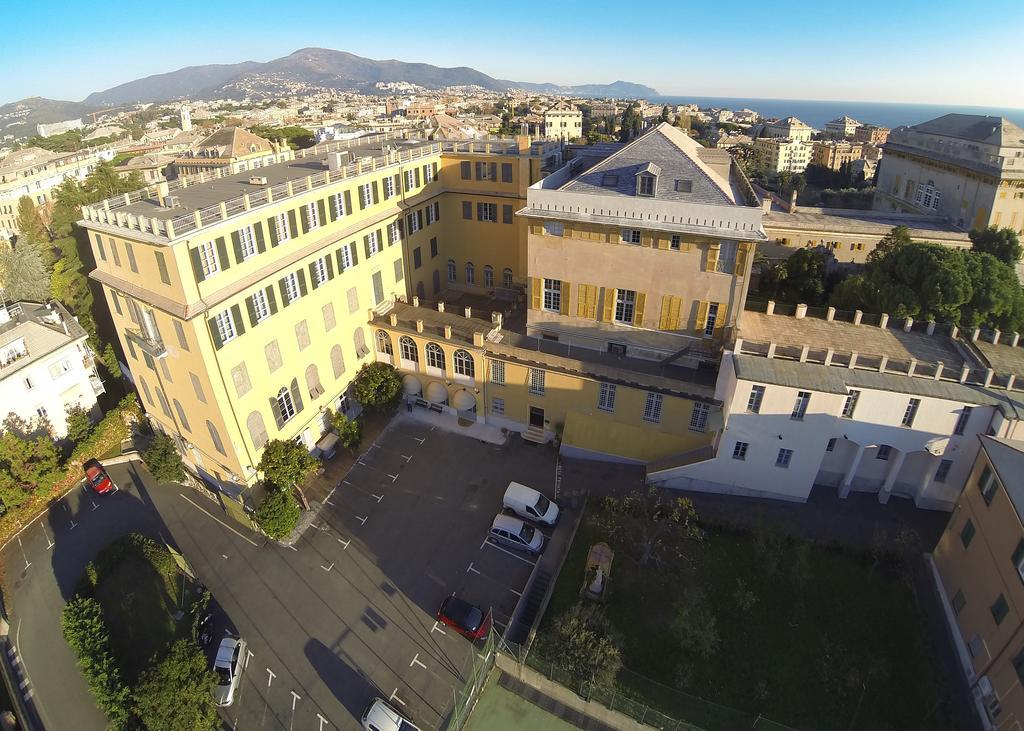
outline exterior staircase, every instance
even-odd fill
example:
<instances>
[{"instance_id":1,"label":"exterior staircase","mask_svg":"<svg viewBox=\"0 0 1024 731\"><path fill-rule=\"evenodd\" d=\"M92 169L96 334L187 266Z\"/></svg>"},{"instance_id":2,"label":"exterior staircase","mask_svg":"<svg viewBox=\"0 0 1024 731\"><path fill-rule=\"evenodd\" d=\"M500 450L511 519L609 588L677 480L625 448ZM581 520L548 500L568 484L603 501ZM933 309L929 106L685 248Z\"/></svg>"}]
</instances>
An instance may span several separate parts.
<instances>
[{"instance_id":1,"label":"exterior staircase","mask_svg":"<svg viewBox=\"0 0 1024 731\"><path fill-rule=\"evenodd\" d=\"M519 644L525 643L537 617L538 612L546 594L552 579L551 573L543 567L538 567L536 574L528 592L522 599L523 605L514 627L509 627L508 639Z\"/></svg>"},{"instance_id":2,"label":"exterior staircase","mask_svg":"<svg viewBox=\"0 0 1024 731\"><path fill-rule=\"evenodd\" d=\"M538 444L545 444L549 442L550 438L545 433L543 429L531 425L529 428L521 433L522 438L526 441Z\"/></svg>"}]
</instances>

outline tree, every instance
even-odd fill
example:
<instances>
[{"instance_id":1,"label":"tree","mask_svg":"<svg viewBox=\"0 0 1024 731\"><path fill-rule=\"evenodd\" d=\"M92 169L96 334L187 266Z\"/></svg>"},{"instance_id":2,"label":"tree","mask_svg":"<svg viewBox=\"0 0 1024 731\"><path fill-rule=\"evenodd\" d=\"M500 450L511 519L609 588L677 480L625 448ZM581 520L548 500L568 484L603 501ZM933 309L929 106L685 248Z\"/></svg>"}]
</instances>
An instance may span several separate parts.
<instances>
[{"instance_id":1,"label":"tree","mask_svg":"<svg viewBox=\"0 0 1024 731\"><path fill-rule=\"evenodd\" d=\"M315 143L315 138L313 132L301 126L270 127L260 125L249 128L252 133L271 141L276 141L283 138L292 149L302 149L312 147Z\"/></svg>"},{"instance_id":2,"label":"tree","mask_svg":"<svg viewBox=\"0 0 1024 731\"><path fill-rule=\"evenodd\" d=\"M45 302L50 299L50 274L46 266L45 260L39 245L25 239L13 245L0 248L0 281L3 285L7 300L22 301Z\"/></svg>"},{"instance_id":3,"label":"tree","mask_svg":"<svg viewBox=\"0 0 1024 731\"><path fill-rule=\"evenodd\" d=\"M9 428L10 420L6 420L4 425L6 430L0 436L0 497L8 508L22 504L28 496L40 488L44 488L51 484L56 475L60 465L60 457L56 444L50 436L25 434Z\"/></svg>"},{"instance_id":4,"label":"tree","mask_svg":"<svg viewBox=\"0 0 1024 731\"><path fill-rule=\"evenodd\" d=\"M74 404L66 409L67 438L76 444L83 442L92 434L94 427L90 413L78 404Z\"/></svg>"},{"instance_id":5,"label":"tree","mask_svg":"<svg viewBox=\"0 0 1024 731\"><path fill-rule=\"evenodd\" d=\"M982 229L973 229L969 234L973 251L991 254L1004 263L1014 266L1021 259L1022 249L1017 232L1010 228L998 229L995 225Z\"/></svg>"},{"instance_id":6,"label":"tree","mask_svg":"<svg viewBox=\"0 0 1024 731\"><path fill-rule=\"evenodd\" d=\"M36 206L32 199L27 196L23 196L18 200L17 214L18 242L29 241L41 247L48 246L50 242L49 234Z\"/></svg>"},{"instance_id":7,"label":"tree","mask_svg":"<svg viewBox=\"0 0 1024 731\"><path fill-rule=\"evenodd\" d=\"M706 659L712 656L717 650L720 644L720 639L717 629L717 618L708 605L698 597L690 594L676 608L676 616L671 625L671 630L684 648ZM743 596L744 602L749 598Z\"/></svg>"},{"instance_id":8,"label":"tree","mask_svg":"<svg viewBox=\"0 0 1024 731\"><path fill-rule=\"evenodd\" d=\"M217 709L210 689L216 682L216 677L210 670L204 653L194 640L180 639L172 645L166 657L155 666L148 668L142 675L134 693L136 712L144 727L153 731L213 731L219 727Z\"/></svg>"},{"instance_id":9,"label":"tree","mask_svg":"<svg viewBox=\"0 0 1024 731\"><path fill-rule=\"evenodd\" d=\"M787 259L774 268L771 277L774 281L774 298L780 301L794 304L805 303L813 306L819 304L824 294L826 274L826 257L823 251L816 249L798 249Z\"/></svg>"},{"instance_id":10,"label":"tree","mask_svg":"<svg viewBox=\"0 0 1024 731\"><path fill-rule=\"evenodd\" d=\"M287 537L294 529L302 512L296 500L291 496L290 491L275 487L272 487L258 507L255 514L256 521L267 535L274 539L281 539Z\"/></svg>"},{"instance_id":11,"label":"tree","mask_svg":"<svg viewBox=\"0 0 1024 731\"><path fill-rule=\"evenodd\" d=\"M614 684L616 676L622 665L620 647L621 641L608 619L597 605L581 603L571 607L554 621L554 630L548 638L544 640L541 649L544 655L577 678L586 679L601 687L608 687Z\"/></svg>"},{"instance_id":12,"label":"tree","mask_svg":"<svg viewBox=\"0 0 1024 731\"><path fill-rule=\"evenodd\" d=\"M179 482L185 478L185 472L181 456L171 438L161 433L155 433L149 445L143 453L143 459L151 474L159 480L166 482Z\"/></svg>"},{"instance_id":13,"label":"tree","mask_svg":"<svg viewBox=\"0 0 1024 731\"><path fill-rule=\"evenodd\" d=\"M353 419L349 419L345 414L338 412L330 412L330 424L339 437L339 440L343 446L355 452L358 448L362 438L361 427L360 423Z\"/></svg>"},{"instance_id":14,"label":"tree","mask_svg":"<svg viewBox=\"0 0 1024 731\"><path fill-rule=\"evenodd\" d=\"M668 106L664 105L661 110L659 120L661 122L670 122L670 114Z\"/></svg>"},{"instance_id":15,"label":"tree","mask_svg":"<svg viewBox=\"0 0 1024 731\"><path fill-rule=\"evenodd\" d=\"M669 553L678 558L684 556L681 543L685 540L702 541L702 533L698 526L696 509L690 499L674 496L649 485L644 485L622 497L605 497L601 502L597 517L598 524L613 541L627 546L632 552L637 563L642 566L652 561L660 566Z\"/></svg>"},{"instance_id":16,"label":"tree","mask_svg":"<svg viewBox=\"0 0 1024 731\"><path fill-rule=\"evenodd\" d=\"M641 130L643 120L637 109L635 102L629 104L623 112L621 120L619 135L619 141L625 143L630 141L638 136Z\"/></svg>"},{"instance_id":17,"label":"tree","mask_svg":"<svg viewBox=\"0 0 1024 731\"><path fill-rule=\"evenodd\" d=\"M266 444L257 469L262 472L266 480L282 490L290 490L313 474L319 465L319 461L301 445L291 440L274 439Z\"/></svg>"},{"instance_id":18,"label":"tree","mask_svg":"<svg viewBox=\"0 0 1024 731\"><path fill-rule=\"evenodd\" d=\"M363 365L354 380L354 393L356 398L364 407L372 409L385 409L393 405L399 398L402 388L402 381L394 367L387 363L381 362L373 362Z\"/></svg>"},{"instance_id":19,"label":"tree","mask_svg":"<svg viewBox=\"0 0 1024 731\"><path fill-rule=\"evenodd\" d=\"M63 636L78 658L78 665L86 679L99 708L107 714L113 728L122 729L128 726L131 715L131 703L130 692L121 679L120 671L111 652L109 632L104 622L102 605L92 597L76 597L66 604L61 617L61 625Z\"/></svg>"}]
</instances>

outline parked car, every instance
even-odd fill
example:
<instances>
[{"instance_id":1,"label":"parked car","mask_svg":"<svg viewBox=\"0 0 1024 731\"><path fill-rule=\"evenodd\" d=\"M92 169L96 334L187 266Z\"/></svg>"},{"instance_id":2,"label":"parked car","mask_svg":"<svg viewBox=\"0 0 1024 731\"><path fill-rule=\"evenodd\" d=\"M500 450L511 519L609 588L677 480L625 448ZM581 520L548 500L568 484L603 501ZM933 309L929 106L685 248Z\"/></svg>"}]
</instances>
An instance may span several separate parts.
<instances>
[{"instance_id":1,"label":"parked car","mask_svg":"<svg viewBox=\"0 0 1024 731\"><path fill-rule=\"evenodd\" d=\"M541 553L545 540L544 535L537 529L518 518L502 514L498 514L494 519L487 538L495 543L536 555Z\"/></svg>"},{"instance_id":2,"label":"parked car","mask_svg":"<svg viewBox=\"0 0 1024 731\"><path fill-rule=\"evenodd\" d=\"M91 488L98 494L105 494L114 490L115 486L103 466L98 460L93 458L88 460L82 465L88 482Z\"/></svg>"},{"instance_id":3,"label":"parked car","mask_svg":"<svg viewBox=\"0 0 1024 731\"><path fill-rule=\"evenodd\" d=\"M486 635L491 627L492 621L491 612L485 612L480 608L465 601L453 594L443 600L436 616L437 620L468 638L475 641Z\"/></svg>"},{"instance_id":4,"label":"parked car","mask_svg":"<svg viewBox=\"0 0 1024 731\"><path fill-rule=\"evenodd\" d=\"M367 731L420 731L419 727L414 724L381 698L375 698L364 712L361 720L363 728Z\"/></svg>"},{"instance_id":5,"label":"parked car","mask_svg":"<svg viewBox=\"0 0 1024 731\"><path fill-rule=\"evenodd\" d=\"M214 663L214 669L218 681L213 691L214 698L218 705L226 707L231 705L240 682L246 655L246 642L239 637L228 636L224 638L220 643Z\"/></svg>"},{"instance_id":6,"label":"parked car","mask_svg":"<svg viewBox=\"0 0 1024 731\"><path fill-rule=\"evenodd\" d=\"M513 512L523 519L554 527L560 517L560 513L558 505L536 490L516 482L510 482L503 497L503 507Z\"/></svg>"}]
</instances>

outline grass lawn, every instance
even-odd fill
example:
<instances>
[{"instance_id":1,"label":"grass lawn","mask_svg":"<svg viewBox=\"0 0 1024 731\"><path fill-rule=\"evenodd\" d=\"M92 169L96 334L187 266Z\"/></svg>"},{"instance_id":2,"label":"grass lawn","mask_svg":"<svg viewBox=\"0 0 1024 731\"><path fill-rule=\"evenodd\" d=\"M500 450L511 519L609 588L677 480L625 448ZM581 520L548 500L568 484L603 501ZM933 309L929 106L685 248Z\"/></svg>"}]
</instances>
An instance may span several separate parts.
<instances>
[{"instance_id":1,"label":"grass lawn","mask_svg":"<svg viewBox=\"0 0 1024 731\"><path fill-rule=\"evenodd\" d=\"M705 543L686 542L687 561L678 561L663 573L651 565L639 567L624 547L616 547L606 612L623 639L622 660L627 669L618 676L618 688L670 716L711 728L737 728L738 715L684 695L679 691L800 729L949 729L942 702L945 696L933 671L922 618L908 580L888 561L875 565L872 557L797 540L709 528ZM585 517L561 573L541 627L542 635L558 615L577 601L589 545L605 538ZM708 658L686 650L671 627L684 597L696 597L713 617L721 643ZM544 658L535 659L530 660L543 670Z\"/></svg>"},{"instance_id":2,"label":"grass lawn","mask_svg":"<svg viewBox=\"0 0 1024 731\"><path fill-rule=\"evenodd\" d=\"M534 731L572 731L573 726L498 685L497 680L500 673L492 672L479 697L466 726L466 731L519 731L523 729Z\"/></svg>"}]
</instances>

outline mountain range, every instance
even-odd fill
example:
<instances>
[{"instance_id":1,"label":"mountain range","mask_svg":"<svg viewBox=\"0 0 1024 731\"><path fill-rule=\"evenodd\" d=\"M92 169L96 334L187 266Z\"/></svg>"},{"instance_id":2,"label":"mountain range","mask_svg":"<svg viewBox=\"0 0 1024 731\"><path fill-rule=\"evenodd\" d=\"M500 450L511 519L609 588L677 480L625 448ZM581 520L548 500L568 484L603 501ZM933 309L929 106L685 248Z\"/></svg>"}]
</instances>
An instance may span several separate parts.
<instances>
[{"instance_id":1,"label":"mountain range","mask_svg":"<svg viewBox=\"0 0 1024 731\"><path fill-rule=\"evenodd\" d=\"M66 102L35 97L0 106L0 135L15 118L33 133L35 123L59 121L104 108L139 102L167 102L179 99L219 99L266 98L284 94L324 89L357 91L373 93L378 82L407 82L431 89L453 86L478 86L498 93L512 88L537 93L562 94L572 96L634 98L655 96L659 93L650 87L626 81L575 86L500 80L469 67L444 68L422 63L411 63L394 60L373 60L342 51L319 48L305 48L273 61L192 66L135 80L93 93L80 102ZM30 114L12 115L26 109ZM20 137L25 132L12 130Z\"/></svg>"}]
</instances>

